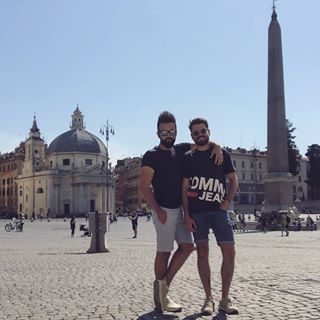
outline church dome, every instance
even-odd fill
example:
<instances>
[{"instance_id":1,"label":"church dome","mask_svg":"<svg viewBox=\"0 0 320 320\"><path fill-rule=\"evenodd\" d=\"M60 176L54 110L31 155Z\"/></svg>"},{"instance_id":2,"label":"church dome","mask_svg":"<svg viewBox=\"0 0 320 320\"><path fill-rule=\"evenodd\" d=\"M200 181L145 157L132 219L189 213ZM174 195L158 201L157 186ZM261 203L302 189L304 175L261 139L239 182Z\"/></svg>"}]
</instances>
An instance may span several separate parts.
<instances>
[{"instance_id":1,"label":"church dome","mask_svg":"<svg viewBox=\"0 0 320 320\"><path fill-rule=\"evenodd\" d=\"M103 142L98 138L94 135L84 129L84 124L83 119L84 117L78 107L76 109L72 115L72 119L71 130L61 134L53 140L49 146L48 151L48 155L55 153L75 152L88 153L102 154L107 155L107 150Z\"/></svg>"},{"instance_id":2,"label":"church dome","mask_svg":"<svg viewBox=\"0 0 320 320\"><path fill-rule=\"evenodd\" d=\"M53 140L50 144L48 150L48 154L57 153L73 152L94 153L98 153L107 154L106 148L102 141L94 135L83 129L72 129L60 135Z\"/></svg>"}]
</instances>

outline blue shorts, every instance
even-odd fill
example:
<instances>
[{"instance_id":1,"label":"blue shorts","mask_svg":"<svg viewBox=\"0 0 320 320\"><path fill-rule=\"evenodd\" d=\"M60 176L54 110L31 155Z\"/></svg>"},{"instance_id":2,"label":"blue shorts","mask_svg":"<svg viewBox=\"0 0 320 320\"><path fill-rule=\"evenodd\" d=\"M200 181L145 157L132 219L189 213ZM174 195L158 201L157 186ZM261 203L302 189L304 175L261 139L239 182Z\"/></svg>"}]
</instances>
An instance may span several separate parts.
<instances>
[{"instance_id":1,"label":"blue shorts","mask_svg":"<svg viewBox=\"0 0 320 320\"><path fill-rule=\"evenodd\" d=\"M232 222L228 215L227 211L222 209L218 209L211 212L202 212L194 213L191 215L196 224L197 231L193 233L194 240L195 242L204 241L208 240L209 230L211 227L214 234L218 245L226 243L235 244L234 238L234 234L232 226Z\"/></svg>"}]
</instances>

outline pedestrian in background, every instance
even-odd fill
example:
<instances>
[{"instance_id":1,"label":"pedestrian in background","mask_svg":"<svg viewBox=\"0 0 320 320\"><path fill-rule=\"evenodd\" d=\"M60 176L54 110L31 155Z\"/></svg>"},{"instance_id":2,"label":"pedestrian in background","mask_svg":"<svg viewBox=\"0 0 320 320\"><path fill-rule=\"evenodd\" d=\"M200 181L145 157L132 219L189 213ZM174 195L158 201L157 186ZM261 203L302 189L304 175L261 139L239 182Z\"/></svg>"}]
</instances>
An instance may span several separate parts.
<instances>
[{"instance_id":1,"label":"pedestrian in background","mask_svg":"<svg viewBox=\"0 0 320 320\"><path fill-rule=\"evenodd\" d=\"M133 238L137 238L137 234L138 222L138 215L136 211L132 211L128 217L131 221L132 225L132 228L134 232L134 234Z\"/></svg>"},{"instance_id":2,"label":"pedestrian in background","mask_svg":"<svg viewBox=\"0 0 320 320\"><path fill-rule=\"evenodd\" d=\"M284 232L285 232L287 237L288 235L289 237L289 230L290 218L287 214L287 213L283 214L282 213L281 220L281 235L282 237Z\"/></svg>"},{"instance_id":3,"label":"pedestrian in background","mask_svg":"<svg viewBox=\"0 0 320 320\"><path fill-rule=\"evenodd\" d=\"M20 226L20 230L22 233L23 229L25 217L24 214L20 214L19 216Z\"/></svg>"},{"instance_id":4,"label":"pedestrian in background","mask_svg":"<svg viewBox=\"0 0 320 320\"><path fill-rule=\"evenodd\" d=\"M75 218L73 215L70 221L71 237L74 237L76 223Z\"/></svg>"}]
</instances>

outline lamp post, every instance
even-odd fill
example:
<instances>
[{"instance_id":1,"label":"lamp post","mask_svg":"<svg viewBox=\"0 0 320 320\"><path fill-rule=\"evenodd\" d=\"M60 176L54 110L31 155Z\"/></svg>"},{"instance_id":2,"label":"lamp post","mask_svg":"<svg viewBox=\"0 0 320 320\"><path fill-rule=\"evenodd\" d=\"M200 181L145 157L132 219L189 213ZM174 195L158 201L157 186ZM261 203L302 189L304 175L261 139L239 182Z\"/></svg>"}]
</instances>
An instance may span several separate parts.
<instances>
[{"instance_id":1,"label":"lamp post","mask_svg":"<svg viewBox=\"0 0 320 320\"><path fill-rule=\"evenodd\" d=\"M101 173L101 197L102 195L101 204L102 212L105 212L105 208L104 193L104 182L103 178L105 165L105 161L102 161L101 171L100 175Z\"/></svg>"},{"instance_id":2,"label":"lamp post","mask_svg":"<svg viewBox=\"0 0 320 320\"><path fill-rule=\"evenodd\" d=\"M251 164L253 164L254 170L254 204L256 209L257 203L257 155L259 152L259 150L254 147L253 148L251 151L251 152L253 159L251 160Z\"/></svg>"},{"instance_id":3,"label":"lamp post","mask_svg":"<svg viewBox=\"0 0 320 320\"><path fill-rule=\"evenodd\" d=\"M107 187L106 192L106 211L109 212L109 168L110 170L109 163L109 159L110 161L109 154L108 144L110 136L111 135L115 135L115 131L113 127L109 122L107 119L106 123L101 125L100 128L100 134L105 135L107 151L106 154L107 159L106 166L106 183ZM103 174L103 167L102 169L102 176Z\"/></svg>"}]
</instances>

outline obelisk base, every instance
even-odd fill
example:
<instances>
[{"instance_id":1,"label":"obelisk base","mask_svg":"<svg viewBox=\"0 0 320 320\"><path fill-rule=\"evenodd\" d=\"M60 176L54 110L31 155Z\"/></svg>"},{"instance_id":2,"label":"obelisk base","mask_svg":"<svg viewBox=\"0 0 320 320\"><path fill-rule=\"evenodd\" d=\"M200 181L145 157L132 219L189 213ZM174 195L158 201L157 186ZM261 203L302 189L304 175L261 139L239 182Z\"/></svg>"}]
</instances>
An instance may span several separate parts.
<instances>
[{"instance_id":1,"label":"obelisk base","mask_svg":"<svg viewBox=\"0 0 320 320\"><path fill-rule=\"evenodd\" d=\"M293 189L292 191L293 176L289 173L278 172L274 173L268 173L264 178L265 195L265 199L264 206L261 211L264 213L269 213L278 212L281 210L287 211L292 210L298 210L294 207L293 200Z\"/></svg>"},{"instance_id":2,"label":"obelisk base","mask_svg":"<svg viewBox=\"0 0 320 320\"><path fill-rule=\"evenodd\" d=\"M105 236L106 230L106 213L98 213L97 211L93 213L89 213L89 231L91 234L91 240L90 247L87 251L87 253L89 253L109 252L109 251L106 246L106 240Z\"/></svg>"}]
</instances>

